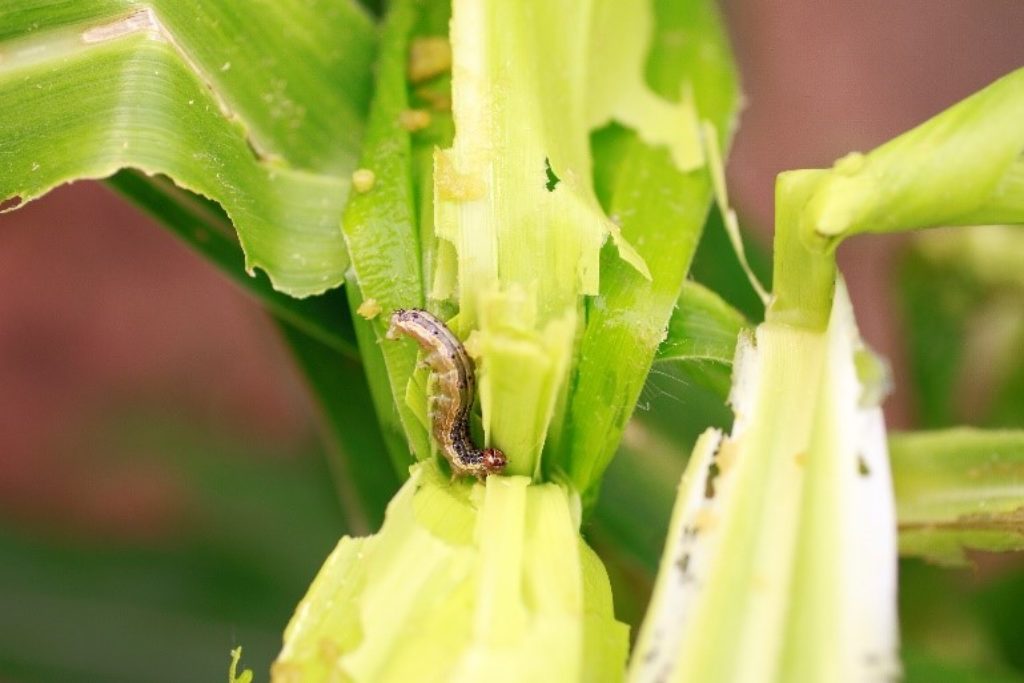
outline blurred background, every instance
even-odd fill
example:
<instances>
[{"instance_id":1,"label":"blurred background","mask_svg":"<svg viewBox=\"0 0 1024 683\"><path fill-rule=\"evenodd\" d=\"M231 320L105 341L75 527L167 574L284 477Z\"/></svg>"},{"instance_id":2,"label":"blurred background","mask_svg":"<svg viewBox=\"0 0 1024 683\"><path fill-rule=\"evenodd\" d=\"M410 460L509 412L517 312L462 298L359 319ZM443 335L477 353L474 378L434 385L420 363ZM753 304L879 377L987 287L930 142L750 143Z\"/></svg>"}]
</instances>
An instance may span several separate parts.
<instances>
[{"instance_id":1,"label":"blurred background","mask_svg":"<svg viewBox=\"0 0 1024 683\"><path fill-rule=\"evenodd\" d=\"M292 609L346 525L317 438L314 411L281 341L259 307L173 238L99 183L78 183L0 218L0 681L222 681L231 646L245 645L245 663L265 673ZM748 99L729 163L731 190L761 272L768 273L773 177L784 169L825 166L850 150L868 150L1024 63L1024 4L1018 0L865 0L818 3L807 0L729 0L724 4ZM1024 302L1019 289L983 281L904 236L860 238L842 248L840 258L865 338L892 361L897 386L886 407L890 424L901 429L965 423L1024 427L1021 330ZM906 562L901 583L909 666L917 680L941 680L950 671L983 670L976 680L1017 680L1024 668L1024 642L1014 616L1024 612L1024 578L1018 558L981 558L980 569L948 572ZM970 337L999 335L1010 376L990 377L975 371L980 388L944 368L960 361ZM724 238L712 228L694 273L755 315L752 300L733 267L721 267ZM624 561L613 569L618 582L644 583L644 569ZM624 605L624 617L633 619L643 605ZM986 301L987 319L968 316ZM661 534L657 526L647 532L654 545ZM936 653L945 665L931 671ZM671 382L651 394L671 393Z\"/></svg>"}]
</instances>

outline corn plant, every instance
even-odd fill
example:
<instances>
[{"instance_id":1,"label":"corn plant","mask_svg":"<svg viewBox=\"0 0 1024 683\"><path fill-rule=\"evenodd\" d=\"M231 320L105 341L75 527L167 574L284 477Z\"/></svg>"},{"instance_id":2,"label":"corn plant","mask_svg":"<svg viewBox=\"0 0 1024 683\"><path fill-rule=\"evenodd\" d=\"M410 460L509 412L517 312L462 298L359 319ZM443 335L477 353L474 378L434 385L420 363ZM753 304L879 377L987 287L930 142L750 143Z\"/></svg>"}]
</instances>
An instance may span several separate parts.
<instances>
[{"instance_id":1,"label":"corn plant","mask_svg":"<svg viewBox=\"0 0 1024 683\"><path fill-rule=\"evenodd\" d=\"M536 680L565 681L889 681L902 675L896 590L898 553L962 562L965 550L1010 551L1020 547L1022 433L969 430L887 435L880 407L889 382L886 364L863 343L834 255L839 242L854 235L941 226L1024 223L1024 71L1014 72L926 123L867 154L850 154L829 169L786 172L779 177L771 292L747 263L722 171L740 101L736 70L714 2L394 0L381 15L347 1L257 3L94 0L68 3L10 0L0 13L0 195L12 209L76 178L104 178L259 300L272 315L317 400L350 527L298 605L269 676L274 681ZM453 401L418 345L388 333L393 310L422 309L445 323L472 359L477 390L466 437L504 452L504 470L485 477L457 476L437 438L438 401ZM660 474L691 445L647 415L629 422L652 368L686 378L670 390L685 412L718 410L717 425L697 437L680 482ZM748 281L761 305L756 323L688 275L710 215L733 247L714 256ZM642 557L652 570L660 553L652 600L626 623L615 605L643 601L621 578L629 557ZM674 500L665 538L640 548L647 500ZM1018 260L977 247L974 274L1003 257L1002 279L1019 281ZM252 681L235 651L229 679Z\"/></svg>"}]
</instances>

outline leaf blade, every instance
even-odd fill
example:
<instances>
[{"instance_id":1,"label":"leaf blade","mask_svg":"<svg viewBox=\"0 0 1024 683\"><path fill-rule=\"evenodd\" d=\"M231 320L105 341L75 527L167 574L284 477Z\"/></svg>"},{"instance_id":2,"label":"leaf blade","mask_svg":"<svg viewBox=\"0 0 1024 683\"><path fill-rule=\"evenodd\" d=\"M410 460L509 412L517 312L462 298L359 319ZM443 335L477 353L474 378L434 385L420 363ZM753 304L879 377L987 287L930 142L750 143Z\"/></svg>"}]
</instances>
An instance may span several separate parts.
<instances>
[{"instance_id":1,"label":"leaf blade","mask_svg":"<svg viewBox=\"0 0 1024 683\"><path fill-rule=\"evenodd\" d=\"M347 178L362 131L358 114L366 104L367 88L356 84L341 96L329 78L340 70L365 71L373 54L372 26L362 11L344 3L303 40L288 41L290 31L277 28L279 12L293 9L299 17L311 11L294 2L274 3L274 10L250 11L240 23L228 2L176 3L157 0L148 6L98 0L55 7L22 1L9 9L0 68L0 120L6 133L0 152L0 197L29 201L61 183L81 178L104 178L125 167L171 176L179 186L219 201L237 226L249 269L264 268L277 288L299 297L321 292L339 284L348 259L336 227L348 188ZM331 31L341 47L323 52L331 58L317 57L325 31ZM314 150L326 137L337 140L329 155ZM280 90L270 92L252 87L256 77ZM305 70L312 63L324 71ZM337 104L338 113L323 109Z\"/></svg>"},{"instance_id":2,"label":"leaf blade","mask_svg":"<svg viewBox=\"0 0 1024 683\"><path fill-rule=\"evenodd\" d=\"M945 564L963 564L967 549L998 552L1024 549L1024 432L1017 430L980 430L969 428L955 428L936 431L892 434L890 438L894 484L897 495L901 553L920 556Z\"/></svg>"},{"instance_id":3,"label":"leaf blade","mask_svg":"<svg viewBox=\"0 0 1024 683\"><path fill-rule=\"evenodd\" d=\"M602 199L609 214L619 216L624 237L636 246L649 267L654 280L645 282L606 248L602 254L600 295L587 306L587 328L581 343L576 381L568 411L566 435L545 468L564 470L586 498L592 498L632 411L688 271L711 200L711 181L706 168L681 173L665 150L650 147L621 129L607 129L595 136L598 184L609 192ZM646 72L654 90L666 96L676 96L689 82L698 115L714 123L723 144L730 134L738 104L736 76L720 17L712 3L685 4L662 2L655 3L657 22ZM676 30L698 37L680 46L668 38ZM611 160L618 164L618 172L606 176L600 167Z\"/></svg>"}]
</instances>

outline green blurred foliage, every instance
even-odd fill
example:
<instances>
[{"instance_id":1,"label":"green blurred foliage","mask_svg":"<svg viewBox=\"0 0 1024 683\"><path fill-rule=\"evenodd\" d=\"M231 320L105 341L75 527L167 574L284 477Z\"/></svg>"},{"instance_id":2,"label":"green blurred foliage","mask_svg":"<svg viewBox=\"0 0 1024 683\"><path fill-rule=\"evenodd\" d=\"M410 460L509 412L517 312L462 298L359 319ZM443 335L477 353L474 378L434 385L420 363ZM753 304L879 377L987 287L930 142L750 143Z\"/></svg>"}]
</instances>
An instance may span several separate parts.
<instances>
[{"instance_id":1,"label":"green blurred foliage","mask_svg":"<svg viewBox=\"0 0 1024 683\"><path fill-rule=\"evenodd\" d=\"M1017 228L994 226L965 231L949 229L919 236L906 251L899 268L899 292L906 323L906 340L918 422L923 428L967 424L990 428L1019 428L1024 426L1024 328L1024 283L1020 280L1024 271L1024 234Z\"/></svg>"},{"instance_id":2,"label":"green blurred foliage","mask_svg":"<svg viewBox=\"0 0 1024 683\"><path fill-rule=\"evenodd\" d=\"M922 427L943 428L966 424L989 428L1024 429L1024 299L1019 278L1024 269L1024 237L1019 228L987 227L968 231L947 229L916 236L899 261L897 283L917 423ZM977 555L972 556L978 569L941 569L906 560L901 567L901 614L908 651L907 663L908 681L1024 681L1024 629L1020 629L1019 616L1024 608L1024 563L1019 555Z\"/></svg>"},{"instance_id":3,"label":"green blurred foliage","mask_svg":"<svg viewBox=\"0 0 1024 683\"><path fill-rule=\"evenodd\" d=\"M321 453L312 443L301 452L283 453L241 435L203 430L190 422L173 422L155 409L109 414L82 446L87 452L110 453L97 459L114 466L131 454L131 464L154 464L186 496L170 530L145 539L99 537L61 527L25 529L6 522L0 533L0 675L12 681L97 681L133 683L224 680L232 646L244 645L244 665L265 672L280 646L281 630L323 560L346 527Z\"/></svg>"}]
</instances>

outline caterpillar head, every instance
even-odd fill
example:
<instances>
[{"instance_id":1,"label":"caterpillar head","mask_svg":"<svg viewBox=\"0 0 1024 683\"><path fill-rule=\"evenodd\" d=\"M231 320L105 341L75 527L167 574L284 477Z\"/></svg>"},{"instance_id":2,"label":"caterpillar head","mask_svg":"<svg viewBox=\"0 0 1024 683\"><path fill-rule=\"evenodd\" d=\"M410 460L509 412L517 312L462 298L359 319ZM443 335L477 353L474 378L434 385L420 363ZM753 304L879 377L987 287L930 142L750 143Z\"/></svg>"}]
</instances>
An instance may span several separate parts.
<instances>
[{"instance_id":1,"label":"caterpillar head","mask_svg":"<svg viewBox=\"0 0 1024 683\"><path fill-rule=\"evenodd\" d=\"M486 448L481 451L483 469L486 476L492 474L500 474L504 469L507 463L507 459L502 451L494 448Z\"/></svg>"}]
</instances>

